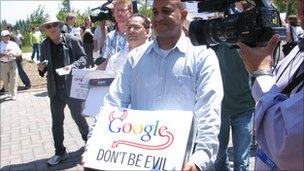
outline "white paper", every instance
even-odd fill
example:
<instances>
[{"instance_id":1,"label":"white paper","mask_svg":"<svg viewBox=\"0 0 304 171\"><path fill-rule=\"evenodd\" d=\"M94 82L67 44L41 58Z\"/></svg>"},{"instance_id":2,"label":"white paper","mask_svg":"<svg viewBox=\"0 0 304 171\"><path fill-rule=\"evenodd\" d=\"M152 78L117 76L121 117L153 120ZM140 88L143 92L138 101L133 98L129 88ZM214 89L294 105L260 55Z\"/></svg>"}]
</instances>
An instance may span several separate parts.
<instances>
[{"instance_id":1,"label":"white paper","mask_svg":"<svg viewBox=\"0 0 304 171\"><path fill-rule=\"evenodd\" d=\"M61 67L63 68L59 68L55 70L57 74L61 76L70 74L71 69L70 71L70 69L65 69L65 67Z\"/></svg>"}]
</instances>

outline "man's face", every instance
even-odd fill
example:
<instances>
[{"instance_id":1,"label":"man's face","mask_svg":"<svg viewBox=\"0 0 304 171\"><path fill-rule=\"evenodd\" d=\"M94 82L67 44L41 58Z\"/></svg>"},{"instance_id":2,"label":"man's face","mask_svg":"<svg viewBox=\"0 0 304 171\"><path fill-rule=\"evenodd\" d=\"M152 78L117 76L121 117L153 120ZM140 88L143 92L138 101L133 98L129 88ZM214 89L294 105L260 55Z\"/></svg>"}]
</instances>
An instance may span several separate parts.
<instances>
[{"instance_id":1,"label":"man's face","mask_svg":"<svg viewBox=\"0 0 304 171\"><path fill-rule=\"evenodd\" d=\"M127 20L131 15L131 10L128 5L127 3L119 3L115 4L113 12L114 12L113 15L115 19L116 22L119 23L125 23Z\"/></svg>"},{"instance_id":2,"label":"man's face","mask_svg":"<svg viewBox=\"0 0 304 171\"><path fill-rule=\"evenodd\" d=\"M52 39L53 39L59 36L60 34L60 30L59 23L50 23L52 24L48 24L44 26L44 30L47 36L51 38Z\"/></svg>"},{"instance_id":3,"label":"man's face","mask_svg":"<svg viewBox=\"0 0 304 171\"><path fill-rule=\"evenodd\" d=\"M1 37L3 42L7 44L9 42L10 38L10 36L8 35L4 36Z\"/></svg>"},{"instance_id":4,"label":"man's face","mask_svg":"<svg viewBox=\"0 0 304 171\"><path fill-rule=\"evenodd\" d=\"M68 24L72 26L75 26L76 22L76 17L72 17L68 19Z\"/></svg>"},{"instance_id":5,"label":"man's face","mask_svg":"<svg viewBox=\"0 0 304 171\"><path fill-rule=\"evenodd\" d=\"M143 18L139 16L135 16L135 17L130 18L127 23L127 33L129 46L135 48L133 47L137 47L141 45L146 41L149 30L144 27L143 22L144 24L144 20Z\"/></svg>"},{"instance_id":6,"label":"man's face","mask_svg":"<svg viewBox=\"0 0 304 171\"><path fill-rule=\"evenodd\" d=\"M182 23L186 17L187 13L185 10L181 10L176 4L181 1L179 0L154 0L153 7L153 11L152 24L155 31L160 38L168 38L173 37L180 34L181 33Z\"/></svg>"}]
</instances>

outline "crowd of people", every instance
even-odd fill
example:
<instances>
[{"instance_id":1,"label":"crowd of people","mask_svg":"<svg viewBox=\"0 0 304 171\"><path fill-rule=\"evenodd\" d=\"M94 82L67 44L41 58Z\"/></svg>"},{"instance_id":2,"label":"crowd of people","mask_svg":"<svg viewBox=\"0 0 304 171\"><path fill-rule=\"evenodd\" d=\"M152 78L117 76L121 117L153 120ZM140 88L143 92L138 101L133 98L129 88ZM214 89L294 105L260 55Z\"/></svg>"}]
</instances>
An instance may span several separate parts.
<instances>
[{"instance_id":1,"label":"crowd of people","mask_svg":"<svg viewBox=\"0 0 304 171\"><path fill-rule=\"evenodd\" d=\"M233 163L234 170L249 170L250 149L257 143L255 170L304 170L303 160L304 128L303 120L304 82L304 1L297 0L298 16L289 16L286 31L286 42L294 41L295 45L289 53L274 66L273 59L274 52L280 39L278 35L274 35L265 47L250 47L242 43L238 43L239 49L231 49L227 44L222 44L209 48L205 46L193 46L189 38L184 22L188 22L186 4L180 0L154 0L152 8L152 18L133 12L132 0L116 0L110 5L115 23L114 29L110 29L108 21L104 20L98 21L98 27L94 28L90 17L86 17L83 27L76 27L76 17L72 12L66 15L65 23L51 16L47 16L44 23L39 27L35 27L31 36L31 44L33 48L32 60L37 55L39 75L43 77L47 73L47 87L52 117L52 130L55 150L55 154L46 162L50 165L57 165L68 158L64 141L63 125L64 117L64 109L67 105L85 143L94 129L94 122L89 132L89 126L81 113L83 100L69 97L72 79L71 71L76 68L92 68L98 65L97 70L104 70L115 77L106 96L102 107L115 107L130 108L136 110L173 110L192 111L197 121L193 153L182 169L191 171L212 169L219 170L231 170L228 157L228 144L231 129L234 150ZM1 47L0 51L1 79L4 83L4 88L13 101L17 99L18 69L20 77L27 77L20 64L21 54L22 36L18 30L14 41L9 40L13 32L8 27L1 31ZM30 80L21 78L24 84L31 88ZM61 75L57 69L62 69L68 73ZM44 32L46 36L43 41L40 30ZM96 115L95 120L101 115Z\"/></svg>"}]
</instances>

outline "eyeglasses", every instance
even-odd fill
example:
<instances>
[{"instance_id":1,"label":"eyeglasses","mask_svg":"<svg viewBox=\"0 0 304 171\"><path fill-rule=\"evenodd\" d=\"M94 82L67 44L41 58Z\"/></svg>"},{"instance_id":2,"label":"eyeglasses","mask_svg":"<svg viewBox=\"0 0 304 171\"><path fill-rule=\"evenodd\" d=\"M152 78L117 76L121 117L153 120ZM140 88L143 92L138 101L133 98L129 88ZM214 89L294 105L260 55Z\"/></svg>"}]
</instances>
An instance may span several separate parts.
<instances>
[{"instance_id":1,"label":"eyeglasses","mask_svg":"<svg viewBox=\"0 0 304 171\"><path fill-rule=\"evenodd\" d=\"M137 25L128 25L127 28L128 31L132 29L136 31L138 31L144 27Z\"/></svg>"},{"instance_id":2,"label":"eyeglasses","mask_svg":"<svg viewBox=\"0 0 304 171\"><path fill-rule=\"evenodd\" d=\"M128 12L129 11L128 7L127 9L114 9L114 12L120 14L118 13L123 13L121 14Z\"/></svg>"},{"instance_id":3,"label":"eyeglasses","mask_svg":"<svg viewBox=\"0 0 304 171\"><path fill-rule=\"evenodd\" d=\"M60 24L56 22L54 23L48 24L44 26L46 29L50 29L51 27L55 27L54 28L58 26Z\"/></svg>"}]
</instances>

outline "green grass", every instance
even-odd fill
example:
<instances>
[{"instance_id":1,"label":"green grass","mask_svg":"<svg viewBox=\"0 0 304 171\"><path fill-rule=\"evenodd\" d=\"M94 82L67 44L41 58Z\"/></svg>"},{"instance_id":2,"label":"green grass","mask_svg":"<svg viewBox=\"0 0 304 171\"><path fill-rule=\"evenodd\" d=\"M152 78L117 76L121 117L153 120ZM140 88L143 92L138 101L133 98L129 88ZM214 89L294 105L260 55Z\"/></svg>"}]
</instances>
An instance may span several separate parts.
<instances>
[{"instance_id":1,"label":"green grass","mask_svg":"<svg viewBox=\"0 0 304 171\"><path fill-rule=\"evenodd\" d=\"M22 51L23 53L32 52L32 47L30 46L22 46Z\"/></svg>"}]
</instances>

